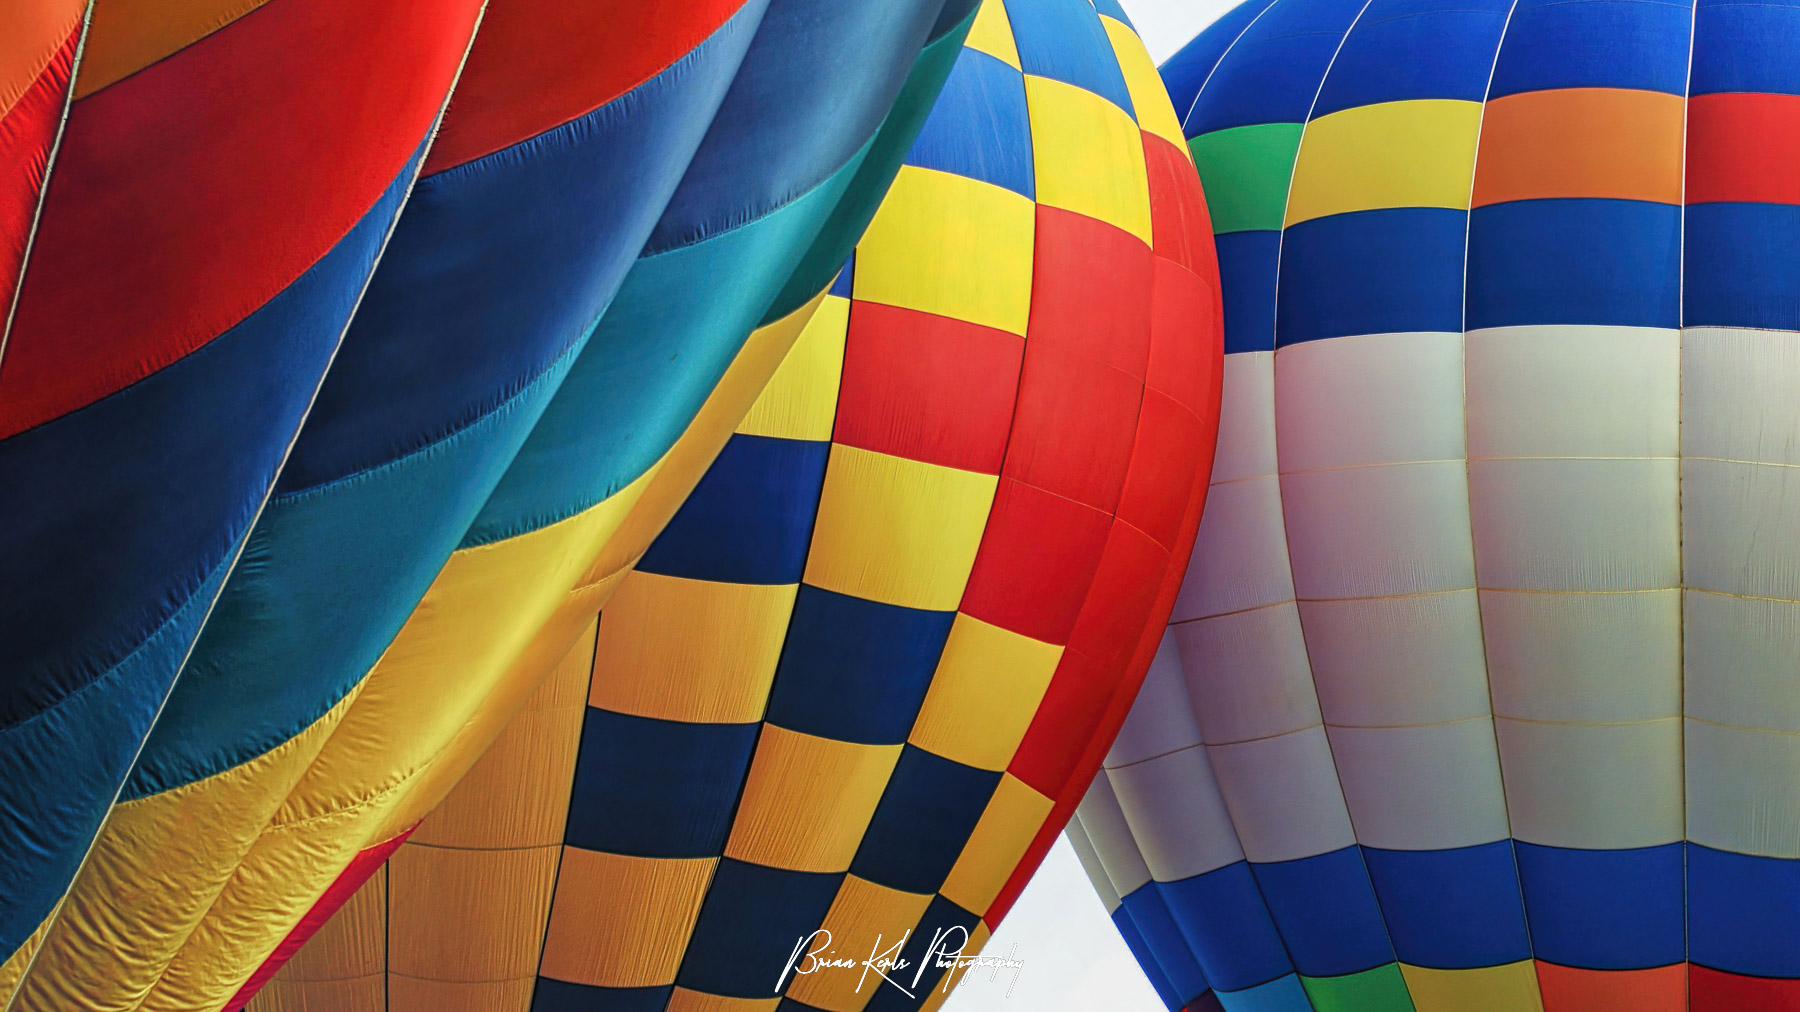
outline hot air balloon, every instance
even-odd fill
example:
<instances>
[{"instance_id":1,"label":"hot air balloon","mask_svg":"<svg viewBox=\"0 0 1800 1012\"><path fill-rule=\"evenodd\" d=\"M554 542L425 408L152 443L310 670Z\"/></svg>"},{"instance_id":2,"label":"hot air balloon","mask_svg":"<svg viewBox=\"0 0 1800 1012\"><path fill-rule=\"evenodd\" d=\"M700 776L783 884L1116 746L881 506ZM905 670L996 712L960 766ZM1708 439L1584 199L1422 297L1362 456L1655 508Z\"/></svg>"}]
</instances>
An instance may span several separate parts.
<instances>
[{"instance_id":1,"label":"hot air balloon","mask_svg":"<svg viewBox=\"0 0 1800 1012\"><path fill-rule=\"evenodd\" d=\"M1214 270L1199 185L1146 52L1116 9L1079 0L992 0L981 7L937 104L853 256L791 351L690 496L596 619L590 609L555 673L455 790L254 1004L256 1012L318 1007L478 1009L909 1008L942 1001L941 967L906 988L857 986L856 974L782 975L796 941L823 927L842 951L866 950L878 934L917 967L938 928L978 949L1079 800L1158 640L1196 521L1215 427L1219 338Z\"/></svg>"},{"instance_id":2,"label":"hot air balloon","mask_svg":"<svg viewBox=\"0 0 1800 1012\"><path fill-rule=\"evenodd\" d=\"M25 0L7 9L0 92L0 302L7 306L0 352L0 762L0 994L8 995L95 834L259 514L409 188L476 24L479 2L321 3L190 3L168 11L117 0L86 4Z\"/></svg>"},{"instance_id":3,"label":"hot air balloon","mask_svg":"<svg viewBox=\"0 0 1800 1012\"><path fill-rule=\"evenodd\" d=\"M1194 41L1164 68L1211 202L1224 294L1226 349L1221 435L1205 522L1158 661L1078 819L1092 874L1171 1008L1385 1010L1764 1010L1800 1003L1800 725L1793 682L1800 545L1787 497L1800 440L1800 331L1792 150L1800 107L1800 9L1791 4L1257 0Z\"/></svg>"}]
</instances>

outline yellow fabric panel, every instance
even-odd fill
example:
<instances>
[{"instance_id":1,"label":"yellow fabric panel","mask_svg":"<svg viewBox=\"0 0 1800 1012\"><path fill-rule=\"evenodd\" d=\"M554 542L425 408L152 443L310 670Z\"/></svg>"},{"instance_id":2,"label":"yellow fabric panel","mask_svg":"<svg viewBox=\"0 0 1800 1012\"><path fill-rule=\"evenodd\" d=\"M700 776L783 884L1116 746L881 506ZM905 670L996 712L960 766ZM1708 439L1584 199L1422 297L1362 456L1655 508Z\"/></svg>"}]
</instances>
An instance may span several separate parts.
<instances>
[{"instance_id":1,"label":"yellow fabric panel","mask_svg":"<svg viewBox=\"0 0 1800 1012\"><path fill-rule=\"evenodd\" d=\"M27 0L7 4L5 10L6 31L0 34L0 119L4 118L36 81L58 50L79 25L85 10L85 0Z\"/></svg>"},{"instance_id":2,"label":"yellow fabric panel","mask_svg":"<svg viewBox=\"0 0 1800 1012\"><path fill-rule=\"evenodd\" d=\"M423 822L402 849L424 845L487 849L556 846L561 842L583 719L597 626L591 619L581 636L494 741Z\"/></svg>"},{"instance_id":3,"label":"yellow fabric panel","mask_svg":"<svg viewBox=\"0 0 1800 1012\"><path fill-rule=\"evenodd\" d=\"M940 892L945 898L974 913L984 915L1006 881L1013 872L1053 807L1052 801L1009 774L1005 774L1000 782Z\"/></svg>"},{"instance_id":4,"label":"yellow fabric panel","mask_svg":"<svg viewBox=\"0 0 1800 1012\"><path fill-rule=\"evenodd\" d=\"M808 872L840 872L848 869L902 749L902 745L866 745L824 738L767 724L763 725L724 853L731 858L761 865Z\"/></svg>"},{"instance_id":5,"label":"yellow fabric panel","mask_svg":"<svg viewBox=\"0 0 1800 1012\"><path fill-rule=\"evenodd\" d=\"M0 965L0 1003L10 1001L19 984L27 966L42 943L58 911L54 908L41 925Z\"/></svg>"},{"instance_id":6,"label":"yellow fabric panel","mask_svg":"<svg viewBox=\"0 0 1800 1012\"><path fill-rule=\"evenodd\" d=\"M410 846L401 848L389 862L389 970L417 978L462 981L502 981L533 976L542 945L543 927L556 879L560 846L506 850L468 850L449 848Z\"/></svg>"},{"instance_id":7,"label":"yellow fabric panel","mask_svg":"<svg viewBox=\"0 0 1800 1012\"><path fill-rule=\"evenodd\" d=\"M1165 139L1191 160L1191 153L1177 117L1186 110L1174 110L1158 72L1139 36L1127 25L1103 13L1099 19L1104 27L1126 85L1141 130Z\"/></svg>"},{"instance_id":8,"label":"yellow fabric panel","mask_svg":"<svg viewBox=\"0 0 1800 1012\"><path fill-rule=\"evenodd\" d=\"M570 982L613 987L659 986L673 983L717 863L717 858L661 859L612 854L564 846L540 971L543 976Z\"/></svg>"},{"instance_id":9,"label":"yellow fabric panel","mask_svg":"<svg viewBox=\"0 0 1800 1012\"><path fill-rule=\"evenodd\" d=\"M1468 208L1483 103L1458 100L1430 99L1380 103L1348 109L1322 116L1306 124L1295 164L1285 221L1288 225L1328 215L1362 210L1399 207Z\"/></svg>"},{"instance_id":10,"label":"yellow fabric panel","mask_svg":"<svg viewBox=\"0 0 1800 1012\"><path fill-rule=\"evenodd\" d=\"M855 299L923 311L1024 335L1028 324L1035 235L1035 212L1032 200L1002 187L956 174L910 165L901 168L857 249L853 282Z\"/></svg>"},{"instance_id":11,"label":"yellow fabric panel","mask_svg":"<svg viewBox=\"0 0 1800 1012\"><path fill-rule=\"evenodd\" d=\"M813 441L829 441L833 431L851 302L842 296L826 296L736 430L743 434Z\"/></svg>"},{"instance_id":12,"label":"yellow fabric panel","mask_svg":"<svg viewBox=\"0 0 1800 1012\"><path fill-rule=\"evenodd\" d=\"M1025 88L1032 129L1033 158L1038 202L1108 222L1150 243L1151 232L1148 184L1142 136L1137 123L1122 109L1090 91L1056 80L1027 74ZM934 268L927 256L920 269Z\"/></svg>"},{"instance_id":13,"label":"yellow fabric panel","mask_svg":"<svg viewBox=\"0 0 1800 1012\"><path fill-rule=\"evenodd\" d=\"M849 874L845 879L820 925L831 933L831 947L841 955L862 960L872 953L885 953L922 919L932 897L888 888ZM832 1012L860 1012L878 988L887 986L872 972L863 980L861 969L828 968L803 976L795 976L787 987L787 995L801 1002ZM887 974L899 982L909 980L916 967Z\"/></svg>"},{"instance_id":14,"label":"yellow fabric panel","mask_svg":"<svg viewBox=\"0 0 1800 1012\"><path fill-rule=\"evenodd\" d=\"M999 771L1008 766L1032 719L1062 655L1063 647L1039 641L959 613L954 621L927 694L908 740L940 756L977 768Z\"/></svg>"},{"instance_id":15,"label":"yellow fabric panel","mask_svg":"<svg viewBox=\"0 0 1800 1012\"><path fill-rule=\"evenodd\" d=\"M396 1001L390 1005L387 982L380 973L374 975L341 980L319 981L295 981L279 976L269 982L247 1006L246 1012L400 1012L407 1007ZM440 1005L435 1012L447 1012Z\"/></svg>"},{"instance_id":16,"label":"yellow fabric panel","mask_svg":"<svg viewBox=\"0 0 1800 1012\"><path fill-rule=\"evenodd\" d=\"M997 489L998 476L980 474L842 445L832 445L804 577L808 584L854 597L919 609L953 611L961 600Z\"/></svg>"},{"instance_id":17,"label":"yellow fabric panel","mask_svg":"<svg viewBox=\"0 0 1800 1012\"><path fill-rule=\"evenodd\" d=\"M1401 964L1403 977L1417 1012L1542 1012L1543 1007L1536 975L1531 959L1497 966L1471 969L1444 970Z\"/></svg>"},{"instance_id":18,"label":"yellow fabric panel","mask_svg":"<svg viewBox=\"0 0 1800 1012\"><path fill-rule=\"evenodd\" d=\"M761 719L782 647L797 590L797 585L752 585L710 582L636 571L626 577L602 614L589 701L594 706L632 715L690 722L745 723Z\"/></svg>"},{"instance_id":19,"label":"yellow fabric panel","mask_svg":"<svg viewBox=\"0 0 1800 1012\"><path fill-rule=\"evenodd\" d=\"M395 972L387 977L388 1003L381 1012L528 1012L536 979L535 975L514 980L481 982L453 982L417 979Z\"/></svg>"},{"instance_id":20,"label":"yellow fabric panel","mask_svg":"<svg viewBox=\"0 0 1800 1012\"><path fill-rule=\"evenodd\" d=\"M965 42L965 46L994 56L1016 69L1020 68L1020 61L1003 0L985 0L979 10Z\"/></svg>"},{"instance_id":21,"label":"yellow fabric panel","mask_svg":"<svg viewBox=\"0 0 1800 1012\"><path fill-rule=\"evenodd\" d=\"M707 994L678 987L673 990L669 1003L665 1007L665 1012L773 1012L780 1000L777 996L764 999L738 998Z\"/></svg>"},{"instance_id":22,"label":"yellow fabric panel","mask_svg":"<svg viewBox=\"0 0 1800 1012\"><path fill-rule=\"evenodd\" d=\"M267 0L182 0L176 4L164 0L95 0L74 94L78 99L116 82L180 50L261 7Z\"/></svg>"},{"instance_id":23,"label":"yellow fabric panel","mask_svg":"<svg viewBox=\"0 0 1800 1012\"><path fill-rule=\"evenodd\" d=\"M20 999L20 1008L80 1008L82 1003L131 1002L152 985L230 878L238 861L252 849L257 835L357 698L360 685L310 728L252 761L178 789L115 805L50 930Z\"/></svg>"}]
</instances>

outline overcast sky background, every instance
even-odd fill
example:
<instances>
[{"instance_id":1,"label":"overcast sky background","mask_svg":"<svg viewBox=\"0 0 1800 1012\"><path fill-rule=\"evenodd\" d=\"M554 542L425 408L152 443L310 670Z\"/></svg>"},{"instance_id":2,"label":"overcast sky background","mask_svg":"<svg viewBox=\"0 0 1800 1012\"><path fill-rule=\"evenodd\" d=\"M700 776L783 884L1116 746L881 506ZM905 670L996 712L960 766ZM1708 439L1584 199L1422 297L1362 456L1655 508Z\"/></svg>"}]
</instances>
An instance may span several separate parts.
<instances>
[{"instance_id":1,"label":"overcast sky background","mask_svg":"<svg viewBox=\"0 0 1800 1012\"><path fill-rule=\"evenodd\" d=\"M1012 971L975 971L963 980L943 1009L949 1012L1163 1012L1163 1007L1118 935L1066 839L1059 840L987 946L983 954L1005 957L1010 951L1026 965L1014 976ZM1119 0L1155 60L1159 64L1235 4L1235 0Z\"/></svg>"}]
</instances>

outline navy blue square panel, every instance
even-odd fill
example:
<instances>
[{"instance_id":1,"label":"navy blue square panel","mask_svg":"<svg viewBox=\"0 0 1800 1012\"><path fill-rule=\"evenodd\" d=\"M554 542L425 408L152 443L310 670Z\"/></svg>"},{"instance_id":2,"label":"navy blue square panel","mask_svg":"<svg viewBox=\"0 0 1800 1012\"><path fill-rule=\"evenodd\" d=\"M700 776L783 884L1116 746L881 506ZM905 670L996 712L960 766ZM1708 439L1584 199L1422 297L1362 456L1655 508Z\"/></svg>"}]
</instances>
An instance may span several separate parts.
<instances>
[{"instance_id":1,"label":"navy blue square panel","mask_svg":"<svg viewBox=\"0 0 1800 1012\"><path fill-rule=\"evenodd\" d=\"M1247 862L1242 861L1176 882L1150 884L1163 894L1164 902L1213 986L1227 992L1249 989L1295 972Z\"/></svg>"},{"instance_id":2,"label":"navy blue square panel","mask_svg":"<svg viewBox=\"0 0 1800 1012\"><path fill-rule=\"evenodd\" d=\"M1112 912L1112 919L1123 940L1166 1008L1173 1012L1182 1008L1186 1003L1157 957L1150 949L1126 908L1122 905ZM1191 956L1184 953L1185 961L1192 964ZM1199 973L1196 965L1191 976L1198 977Z\"/></svg>"},{"instance_id":3,"label":"navy blue square panel","mask_svg":"<svg viewBox=\"0 0 1800 1012\"><path fill-rule=\"evenodd\" d=\"M1364 856L1376 894L1384 912L1399 961L1436 969L1463 969L1511 963L1531 957L1511 840L1469 847L1429 851L1399 851L1364 848Z\"/></svg>"},{"instance_id":4,"label":"navy blue square panel","mask_svg":"<svg viewBox=\"0 0 1800 1012\"><path fill-rule=\"evenodd\" d=\"M1664 0L1519 0L1513 11L1493 75L1490 98L1534 90L1578 87L1644 89L1680 95L1686 94L1693 6Z\"/></svg>"},{"instance_id":5,"label":"navy blue square panel","mask_svg":"<svg viewBox=\"0 0 1800 1012\"><path fill-rule=\"evenodd\" d=\"M963 909L941 896L935 896L899 953L906 965L886 973L890 981L876 988L864 1012L913 1012L944 982L944 976L954 967L943 965L955 959L960 950L965 957L975 955L969 945L980 919L978 915ZM1006 953L989 951L981 954L1004 958ZM966 969L955 969L959 979ZM1001 974L1014 972L1002 968Z\"/></svg>"},{"instance_id":6,"label":"navy blue square panel","mask_svg":"<svg viewBox=\"0 0 1800 1012\"><path fill-rule=\"evenodd\" d=\"M1464 211L1436 208L1389 208L1332 215L1291 225L1282 238L1276 344L1284 346L1311 340L1352 335L1411 332L1461 332L1463 317L1463 261L1468 219Z\"/></svg>"},{"instance_id":7,"label":"navy blue square panel","mask_svg":"<svg viewBox=\"0 0 1800 1012\"><path fill-rule=\"evenodd\" d=\"M735 433L637 566L645 572L705 581L770 585L798 583L802 576L831 443L760 436Z\"/></svg>"},{"instance_id":8,"label":"navy blue square panel","mask_svg":"<svg viewBox=\"0 0 1800 1012\"><path fill-rule=\"evenodd\" d=\"M1258 230L1227 233L1214 236L1218 260L1225 327L1224 352L1230 354L1251 351L1273 351L1277 278L1282 232Z\"/></svg>"},{"instance_id":9,"label":"navy blue square panel","mask_svg":"<svg viewBox=\"0 0 1800 1012\"><path fill-rule=\"evenodd\" d=\"M650 987L620 988L595 986L539 977L532 996L531 1012L664 1012L674 988L669 985Z\"/></svg>"},{"instance_id":10,"label":"navy blue square panel","mask_svg":"<svg viewBox=\"0 0 1800 1012\"><path fill-rule=\"evenodd\" d=\"M1682 842L1649 848L1602 850L1557 848L1518 842L1515 848L1535 958L1566 966L1599 970L1628 970L1670 965L1684 960L1684 859Z\"/></svg>"},{"instance_id":11,"label":"navy blue square panel","mask_svg":"<svg viewBox=\"0 0 1800 1012\"><path fill-rule=\"evenodd\" d=\"M634 716L590 707L586 712L571 794L565 840L569 845L595 851L658 858L710 857L722 854L760 727L758 723L736 724L689 723Z\"/></svg>"},{"instance_id":12,"label":"navy blue square panel","mask_svg":"<svg viewBox=\"0 0 1800 1012\"><path fill-rule=\"evenodd\" d=\"M1482 102L1511 0L1372 0L1336 55L1313 112L1314 119L1344 109L1384 102L1420 99L1455 99Z\"/></svg>"},{"instance_id":13,"label":"navy blue square panel","mask_svg":"<svg viewBox=\"0 0 1800 1012\"><path fill-rule=\"evenodd\" d=\"M1128 90L1099 16L1090 0L1007 0L1006 7L1022 69L1027 74L1054 79L1076 86L1107 99L1126 112L1135 116Z\"/></svg>"},{"instance_id":14,"label":"navy blue square panel","mask_svg":"<svg viewBox=\"0 0 1800 1012\"><path fill-rule=\"evenodd\" d=\"M1691 95L1746 92L1751 93L1800 94L1800 61L1792 57L1800 48L1800 3L1795 0L1760 0L1754 4L1736 0L1700 0L1695 13Z\"/></svg>"},{"instance_id":15,"label":"navy blue square panel","mask_svg":"<svg viewBox=\"0 0 1800 1012\"><path fill-rule=\"evenodd\" d=\"M1353 844L1332 852L1288 861L1254 865L1253 871L1277 928L1299 974L1316 977L1338 976L1365 971L1394 961L1396 957L1359 848Z\"/></svg>"},{"instance_id":16,"label":"navy blue square panel","mask_svg":"<svg viewBox=\"0 0 1800 1012\"><path fill-rule=\"evenodd\" d=\"M771 691L766 719L785 729L860 744L899 744L907 739L935 672L955 613L925 611L856 598L804 584L798 590L793 616Z\"/></svg>"},{"instance_id":17,"label":"navy blue square panel","mask_svg":"<svg viewBox=\"0 0 1800 1012\"><path fill-rule=\"evenodd\" d=\"M1800 860L1734 854L1691 843L1687 846L1688 958L1694 963L1730 973L1785 978L1800 978L1800 871Z\"/></svg>"},{"instance_id":18,"label":"navy blue square panel","mask_svg":"<svg viewBox=\"0 0 1800 1012\"><path fill-rule=\"evenodd\" d=\"M1569 198L1514 201L1478 207L1470 213L1466 320L1469 329L1517 325L1580 324L1674 328L1680 325L1680 243L1682 208L1669 204L1619 199Z\"/></svg>"},{"instance_id":19,"label":"navy blue square panel","mask_svg":"<svg viewBox=\"0 0 1800 1012\"><path fill-rule=\"evenodd\" d=\"M1211 986L1165 903L1162 893L1151 882L1122 898L1120 910L1128 916L1148 952L1153 956L1174 990L1190 1006L1198 996L1212 993Z\"/></svg>"},{"instance_id":20,"label":"navy blue square panel","mask_svg":"<svg viewBox=\"0 0 1800 1012\"><path fill-rule=\"evenodd\" d=\"M819 929L844 877L842 873L810 873L774 868L723 858L715 872L675 982L681 987L707 993L744 998L772 998L797 947Z\"/></svg>"},{"instance_id":21,"label":"navy blue square panel","mask_svg":"<svg viewBox=\"0 0 1800 1012\"><path fill-rule=\"evenodd\" d=\"M963 49L908 156L905 164L943 171L1004 187L1029 198L1035 198L1033 151L1022 73L995 57L974 49Z\"/></svg>"},{"instance_id":22,"label":"navy blue square panel","mask_svg":"<svg viewBox=\"0 0 1800 1012\"><path fill-rule=\"evenodd\" d=\"M1800 330L1800 206L1734 202L1689 205L1685 217L1683 325L1786 330Z\"/></svg>"},{"instance_id":23,"label":"navy blue square panel","mask_svg":"<svg viewBox=\"0 0 1800 1012\"><path fill-rule=\"evenodd\" d=\"M883 886L911 893L936 893L941 887L985 809L1002 774L968 767L907 743L886 786L850 869L853 874Z\"/></svg>"}]
</instances>

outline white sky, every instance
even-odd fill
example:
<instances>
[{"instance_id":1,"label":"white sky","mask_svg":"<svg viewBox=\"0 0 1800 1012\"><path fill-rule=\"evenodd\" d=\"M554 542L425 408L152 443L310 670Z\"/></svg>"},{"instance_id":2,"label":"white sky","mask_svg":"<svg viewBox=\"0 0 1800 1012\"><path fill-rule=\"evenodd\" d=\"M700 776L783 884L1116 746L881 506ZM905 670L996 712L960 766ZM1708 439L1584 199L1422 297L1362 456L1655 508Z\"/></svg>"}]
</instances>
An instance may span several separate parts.
<instances>
[{"instance_id":1,"label":"white sky","mask_svg":"<svg viewBox=\"0 0 1800 1012\"><path fill-rule=\"evenodd\" d=\"M990 980L991 970L974 971L963 980L943 1009L950 1012L1163 1012L1163 1007L1114 928L1100 899L1093 891L1069 843L1061 838L985 949L984 955L1005 957L1016 946L1015 958L1025 961L1014 982L1007 970L999 971L998 980ZM1119 0L1145 42L1154 61L1161 62L1235 4L1235 0Z\"/></svg>"}]
</instances>

